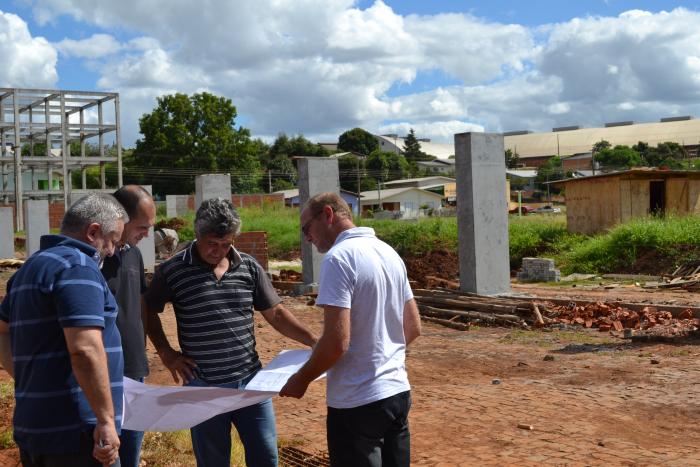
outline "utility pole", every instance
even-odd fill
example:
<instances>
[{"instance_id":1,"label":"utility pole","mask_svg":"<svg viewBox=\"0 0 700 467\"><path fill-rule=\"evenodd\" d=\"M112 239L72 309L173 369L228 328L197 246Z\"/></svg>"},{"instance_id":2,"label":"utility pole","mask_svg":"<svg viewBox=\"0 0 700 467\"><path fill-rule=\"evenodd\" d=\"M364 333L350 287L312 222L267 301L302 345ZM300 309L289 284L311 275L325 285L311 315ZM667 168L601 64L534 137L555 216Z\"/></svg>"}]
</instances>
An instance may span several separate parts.
<instances>
[{"instance_id":1,"label":"utility pole","mask_svg":"<svg viewBox=\"0 0 700 467\"><path fill-rule=\"evenodd\" d=\"M361 182L360 161L360 157L357 157L357 214L359 218L361 215Z\"/></svg>"},{"instance_id":2,"label":"utility pole","mask_svg":"<svg viewBox=\"0 0 700 467\"><path fill-rule=\"evenodd\" d=\"M268 193L272 193L272 189L271 174L271 170L268 170Z\"/></svg>"}]
</instances>

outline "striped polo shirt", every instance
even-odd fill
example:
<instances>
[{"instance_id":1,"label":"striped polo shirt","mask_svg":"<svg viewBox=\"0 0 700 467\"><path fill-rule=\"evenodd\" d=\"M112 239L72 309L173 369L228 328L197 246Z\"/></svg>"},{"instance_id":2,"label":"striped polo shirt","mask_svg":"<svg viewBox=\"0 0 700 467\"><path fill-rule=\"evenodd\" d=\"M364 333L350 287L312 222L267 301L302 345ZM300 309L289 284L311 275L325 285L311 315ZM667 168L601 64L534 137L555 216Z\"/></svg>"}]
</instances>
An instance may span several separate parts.
<instances>
[{"instance_id":1,"label":"striped polo shirt","mask_svg":"<svg viewBox=\"0 0 700 467\"><path fill-rule=\"evenodd\" d=\"M21 448L33 453L52 453L75 452L79 447L81 433L96 424L96 418L74 376L63 328L94 327L102 328L103 343L107 353L109 372L117 429L120 430L122 409L123 365L120 334L116 326L117 305L98 267L99 255L96 249L86 243L60 235L48 235L41 238L41 249L30 257L8 282L7 294L0 307L0 319L9 324L15 377L14 439Z\"/></svg>"},{"instance_id":2,"label":"striped polo shirt","mask_svg":"<svg viewBox=\"0 0 700 467\"><path fill-rule=\"evenodd\" d=\"M281 302L266 273L253 257L235 250L232 246L228 256L230 266L220 279L216 278L213 267L199 258L195 240L188 247L171 258L156 269L153 279L145 295L145 299L150 310L162 312L166 303L171 301L175 312L179 344L183 354L196 360L198 378L209 384L227 384L242 380L258 371L261 366L255 346L254 321L253 316L254 310L266 310Z\"/></svg>"}]
</instances>

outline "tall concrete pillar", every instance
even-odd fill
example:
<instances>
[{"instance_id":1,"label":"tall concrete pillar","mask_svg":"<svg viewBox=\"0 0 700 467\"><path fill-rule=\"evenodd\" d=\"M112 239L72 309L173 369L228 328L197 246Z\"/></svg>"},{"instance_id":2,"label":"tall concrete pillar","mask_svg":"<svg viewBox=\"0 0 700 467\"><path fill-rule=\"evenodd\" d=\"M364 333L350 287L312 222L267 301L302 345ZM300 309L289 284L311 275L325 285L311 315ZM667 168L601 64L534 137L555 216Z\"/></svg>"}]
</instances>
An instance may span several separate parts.
<instances>
[{"instance_id":1,"label":"tall concrete pillar","mask_svg":"<svg viewBox=\"0 0 700 467\"><path fill-rule=\"evenodd\" d=\"M24 204L24 214L26 241L26 253L27 257L40 249L40 240L41 236L49 234L50 230L49 223L49 207L48 200L27 200Z\"/></svg>"},{"instance_id":2,"label":"tall concrete pillar","mask_svg":"<svg viewBox=\"0 0 700 467\"><path fill-rule=\"evenodd\" d=\"M188 210L188 201L189 195L166 195L166 215L170 218L180 216L186 214Z\"/></svg>"},{"instance_id":3,"label":"tall concrete pillar","mask_svg":"<svg viewBox=\"0 0 700 467\"><path fill-rule=\"evenodd\" d=\"M455 134L455 141L458 230L460 277L460 291L484 294L497 294L510 292L509 244L504 149L503 135L499 134L475 133Z\"/></svg>"},{"instance_id":4,"label":"tall concrete pillar","mask_svg":"<svg viewBox=\"0 0 700 467\"><path fill-rule=\"evenodd\" d=\"M13 209L10 207L0 207L0 259L14 259L14 230L13 226L14 222L13 215Z\"/></svg>"},{"instance_id":5,"label":"tall concrete pillar","mask_svg":"<svg viewBox=\"0 0 700 467\"><path fill-rule=\"evenodd\" d=\"M340 190L339 179L339 172L337 159L309 157L299 159L298 163L299 183L298 181L300 207L304 205L308 199L317 194L324 192L334 192L339 194ZM301 233L302 269L303 284L308 287L319 282L320 272L320 265L323 255L316 250L311 243L307 242Z\"/></svg>"},{"instance_id":6,"label":"tall concrete pillar","mask_svg":"<svg viewBox=\"0 0 700 467\"><path fill-rule=\"evenodd\" d=\"M148 236L140 240L137 246L142 254L145 269L150 272L154 270L156 261L154 235L154 229L152 226L149 230ZM142 187L152 194L152 185L142 185Z\"/></svg>"},{"instance_id":7,"label":"tall concrete pillar","mask_svg":"<svg viewBox=\"0 0 700 467\"><path fill-rule=\"evenodd\" d=\"M204 174L195 177L195 212L204 200L215 198L223 198L231 201L231 185L230 174Z\"/></svg>"}]
</instances>

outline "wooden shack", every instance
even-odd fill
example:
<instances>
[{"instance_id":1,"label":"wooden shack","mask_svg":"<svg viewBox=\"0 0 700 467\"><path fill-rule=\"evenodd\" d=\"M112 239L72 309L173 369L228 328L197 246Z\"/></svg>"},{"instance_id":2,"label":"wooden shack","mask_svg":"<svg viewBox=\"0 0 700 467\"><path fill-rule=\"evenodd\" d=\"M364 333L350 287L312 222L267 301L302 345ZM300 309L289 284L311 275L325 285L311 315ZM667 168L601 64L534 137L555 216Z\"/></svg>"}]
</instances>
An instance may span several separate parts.
<instances>
[{"instance_id":1,"label":"wooden shack","mask_svg":"<svg viewBox=\"0 0 700 467\"><path fill-rule=\"evenodd\" d=\"M603 231L633 218L653 215L679 215L700 214L700 172L693 171L665 170L638 168L625 171L559 181L556 185L564 185L565 193L568 232L591 234Z\"/></svg>"}]
</instances>

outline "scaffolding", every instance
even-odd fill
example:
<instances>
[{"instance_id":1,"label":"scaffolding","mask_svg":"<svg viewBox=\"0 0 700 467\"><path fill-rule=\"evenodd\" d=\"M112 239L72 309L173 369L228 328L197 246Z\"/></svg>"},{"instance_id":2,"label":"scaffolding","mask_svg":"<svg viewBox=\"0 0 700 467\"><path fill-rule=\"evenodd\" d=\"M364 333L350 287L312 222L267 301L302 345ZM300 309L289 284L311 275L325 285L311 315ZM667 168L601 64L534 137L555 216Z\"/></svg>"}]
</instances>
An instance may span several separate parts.
<instances>
[{"instance_id":1,"label":"scaffolding","mask_svg":"<svg viewBox=\"0 0 700 467\"><path fill-rule=\"evenodd\" d=\"M107 163L117 163L118 187L123 186L119 93L10 88L0 88L0 162L1 188L0 195L6 204L11 195L15 202L16 228L21 231L24 227L23 198L41 198L62 197L66 210L69 205L71 192L86 190L86 171L88 167L100 166L101 190L107 190L105 168ZM48 184L47 189L39 189L33 171L37 169L47 169ZM113 132L117 156L105 154L105 135ZM72 190L71 179L73 170L82 170L82 190ZM86 156L86 143L92 138L98 138L99 155ZM63 182L61 189L54 189L53 172L60 169ZM24 171L32 172L32 186L24 189L22 177ZM80 141L80 154L72 155L69 150L72 141ZM96 123L86 123L86 116L94 119L94 115L86 115L87 111L95 107L97 112ZM38 155L34 153L35 144L45 143L45 154ZM105 111L114 110L114 118L105 123ZM8 182L13 177L14 187L10 191Z\"/></svg>"}]
</instances>

